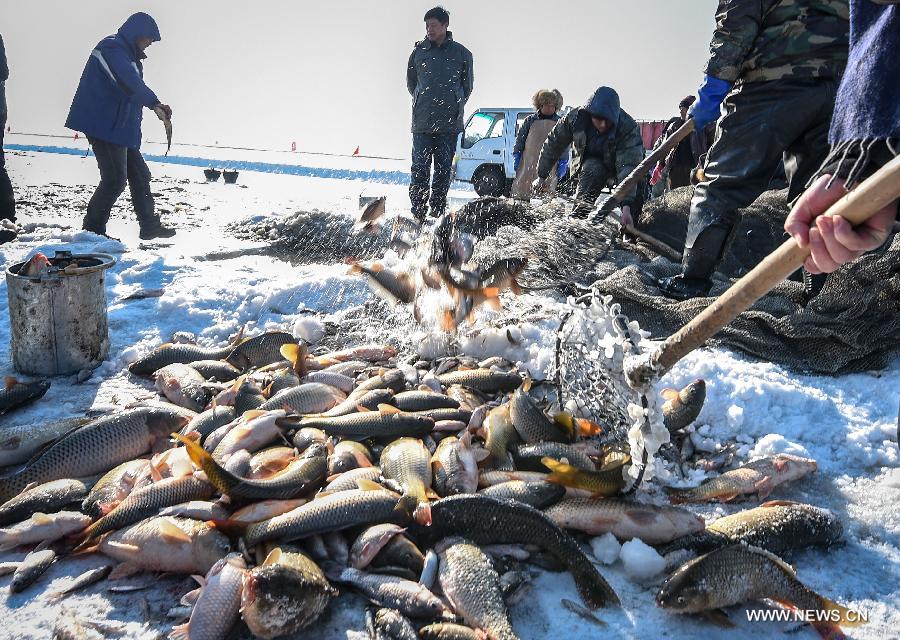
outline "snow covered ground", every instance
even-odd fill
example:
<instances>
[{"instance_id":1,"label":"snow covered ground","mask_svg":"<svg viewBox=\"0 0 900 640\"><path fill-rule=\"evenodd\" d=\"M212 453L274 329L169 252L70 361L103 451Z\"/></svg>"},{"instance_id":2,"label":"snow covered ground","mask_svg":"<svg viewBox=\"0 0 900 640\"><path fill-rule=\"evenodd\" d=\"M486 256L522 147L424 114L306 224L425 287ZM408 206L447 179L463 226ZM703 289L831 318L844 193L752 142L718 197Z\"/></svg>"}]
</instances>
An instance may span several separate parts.
<instances>
[{"instance_id":1,"label":"snow covered ground","mask_svg":"<svg viewBox=\"0 0 900 640\"><path fill-rule=\"evenodd\" d=\"M9 150L7 164L20 201L19 222L25 229L16 242L0 246L3 266L26 259L34 251L50 253L55 249L114 254L118 263L106 274L111 347L108 360L80 385L73 376L55 378L45 398L0 420L0 425L36 424L112 404L121 405L154 395L148 383L137 383L122 370L127 363L180 330L195 333L200 343L219 344L244 325L251 334L268 327L300 328L310 317L326 322L363 303L372 295L363 280L347 275L344 264L292 266L263 253L265 245L236 240L222 230L227 223L254 216L282 216L312 208L351 215L357 211L359 195L386 195L388 215L409 210L405 184L241 171L237 186L205 182L199 167L151 163L158 206L165 222L179 228L172 241L139 242L137 224L124 198L119 201L108 230L120 243L80 231L84 205L98 179L94 158ZM900 638L900 459L896 439L900 360L886 371L833 378L797 375L779 366L755 361L725 350L702 350L687 357L659 385L679 387L700 376L707 381L707 402L698 420L699 432L713 443L737 442L741 458L783 451L815 457L820 469L812 476L775 491L774 498L804 501L833 510L845 523L846 543L829 551L809 550L790 558L800 578L810 587L869 616L868 625L844 630L856 638ZM737 628L724 630L700 619L673 616L657 608L653 599L662 575L638 579L635 574L653 570L653 556L632 543L622 548L628 571L610 544L596 545L614 563L600 567L623 601L621 610L599 610L604 628L561 607L560 598L579 600L569 575L538 572L526 598L510 610L514 628L525 639L564 635L643 638L760 638L783 633L797 624L748 622L742 608L729 612ZM122 638L157 638L172 626L165 614L190 587L188 577L137 576L126 583L151 585L136 592L109 593L104 582L57 603L47 597L86 569L109 561L101 556L85 556L56 563L38 585L21 594L7 594L8 578L0 578L0 638L48 638L56 617L67 608L80 619L110 621ZM552 360L554 321L536 321L509 328L523 339L517 347L493 336L505 336L505 330L470 335L461 341L464 349L475 356L506 355L536 374L546 370ZM364 638L361 601L342 597L303 638ZM0 292L0 374L12 375L6 291ZM316 163L336 170L334 177L352 177L356 159L331 158ZM366 160L365 168L383 176L399 170L396 162ZM709 520L742 507L711 505L694 509ZM527 295L527 305L557 312L559 300ZM121 299L136 290L164 288L162 297L128 301ZM470 191L453 191L453 206L475 195ZM425 337L409 316L409 336L416 341ZM0 561L20 559L21 553L3 553ZM814 638L808 626L792 637ZM658 490L643 497L661 502Z\"/></svg>"}]
</instances>

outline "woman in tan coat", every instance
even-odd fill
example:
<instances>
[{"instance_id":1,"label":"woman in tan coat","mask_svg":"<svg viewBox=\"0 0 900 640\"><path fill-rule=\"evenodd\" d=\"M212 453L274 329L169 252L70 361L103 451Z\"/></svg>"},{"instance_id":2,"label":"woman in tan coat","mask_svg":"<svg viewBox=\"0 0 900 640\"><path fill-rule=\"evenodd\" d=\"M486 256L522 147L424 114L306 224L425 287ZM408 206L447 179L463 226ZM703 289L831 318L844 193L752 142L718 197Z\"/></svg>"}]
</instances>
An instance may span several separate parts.
<instances>
[{"instance_id":1,"label":"woman in tan coat","mask_svg":"<svg viewBox=\"0 0 900 640\"><path fill-rule=\"evenodd\" d=\"M511 189L511 195L518 199L529 200L532 195L532 183L537 176L537 165L543 143L560 117L558 111L563 107L563 98L558 90L539 89L531 99L536 111L524 120L517 134L513 155L516 174ZM556 174L552 177L551 189L555 188L556 181L565 174L568 167L568 154L559 161Z\"/></svg>"}]
</instances>

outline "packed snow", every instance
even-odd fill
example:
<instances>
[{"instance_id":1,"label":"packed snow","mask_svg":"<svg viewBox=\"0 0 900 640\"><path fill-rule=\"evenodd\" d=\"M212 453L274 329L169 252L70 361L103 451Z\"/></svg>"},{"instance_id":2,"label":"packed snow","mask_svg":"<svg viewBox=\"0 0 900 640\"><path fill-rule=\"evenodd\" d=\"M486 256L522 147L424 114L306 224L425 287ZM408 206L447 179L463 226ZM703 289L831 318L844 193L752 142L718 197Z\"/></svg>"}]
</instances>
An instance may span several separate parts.
<instances>
[{"instance_id":1,"label":"packed snow","mask_svg":"<svg viewBox=\"0 0 900 640\"><path fill-rule=\"evenodd\" d=\"M37 252L111 253L117 260L106 279L111 349L107 360L82 384L75 375L55 378L43 399L0 419L0 425L35 424L154 397L151 385L130 377L123 367L178 332L191 332L202 345L221 344L244 327L248 335L276 326L316 343L347 314L374 296L361 278L349 275L339 256L334 263L293 266L267 254L265 244L240 241L224 232L225 224L241 219L286 216L298 210L321 210L353 216L360 195L387 195L388 216L409 211L406 189L394 161L318 158L315 165L331 173L296 175L258 172L242 163L238 184L206 183L198 166L150 162L162 220L179 230L170 242L139 242L136 222L125 197L115 208L108 232L122 241L113 241L79 230L86 202L98 179L94 158L74 154L7 151L7 163L20 204L18 214L22 232L14 242L0 246L0 256L7 267ZM707 400L691 435L697 449L712 452L734 443L738 463L778 451L813 457L819 472L776 490L772 498L802 501L831 509L844 521L846 543L826 551L811 548L788 559L807 586L869 616L868 625L844 629L853 638L896 638L900 624L900 453L896 440L900 360L886 370L834 378L803 375L726 350L703 349L686 357L657 386L679 388L699 377L707 382ZM673 615L656 607L654 596L664 576L657 552L638 541L617 541L608 534L590 544L600 570L620 595L623 608L598 610L603 628L559 605L562 598L579 601L570 575L536 570L530 595L510 609L513 626L523 639L539 639L564 632L588 637L756 639L795 629L796 623L748 622L743 606L728 612L736 628L722 629L700 618ZM166 614L193 585L190 577L142 575L115 583L103 582L57 602L48 597L86 570L111 561L97 554L59 560L35 586L15 596L6 590L10 577L0 578L1 638L48 638L56 618L67 611L80 620L104 621L111 637L143 639L163 637L175 623ZM546 313L494 326L487 311L484 326L467 330L457 339L416 327L408 311L397 311L422 357L430 358L454 349L479 358L502 354L539 379L552 366L556 321L563 308L562 298L525 295L525 303ZM342 596L315 625L297 638L365 638L362 600ZM708 521L748 506L712 504L691 507ZM224 166L226 160L274 164L281 161L249 156L214 159L208 165ZM686 482L659 461L656 480L673 484ZM129 293L163 288L162 296L125 301ZM451 191L451 207L475 195L464 187ZM638 494L640 499L663 502L658 487ZM9 322L0 322L0 344L10 345ZM353 179L375 171L389 183ZM9 355L0 362L2 375L14 375ZM22 559L22 552L0 553L0 562ZM7 297L0 293L0 316L8 318ZM817 634L806 626L794 638L814 638ZM108 588L125 584L141 590L110 592ZM694 472L688 479L693 485L702 480L705 472Z\"/></svg>"}]
</instances>

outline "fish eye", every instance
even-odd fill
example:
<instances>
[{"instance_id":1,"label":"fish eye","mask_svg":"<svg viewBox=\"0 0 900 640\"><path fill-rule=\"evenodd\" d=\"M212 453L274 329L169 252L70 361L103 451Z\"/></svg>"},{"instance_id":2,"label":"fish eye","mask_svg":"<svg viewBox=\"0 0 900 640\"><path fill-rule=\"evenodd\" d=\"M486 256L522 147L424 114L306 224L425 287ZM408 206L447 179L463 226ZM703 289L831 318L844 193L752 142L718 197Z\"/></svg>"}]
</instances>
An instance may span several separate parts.
<instances>
[{"instance_id":1,"label":"fish eye","mask_svg":"<svg viewBox=\"0 0 900 640\"><path fill-rule=\"evenodd\" d=\"M676 599L677 604L682 605L686 604L686 599L682 596L678 596Z\"/></svg>"}]
</instances>

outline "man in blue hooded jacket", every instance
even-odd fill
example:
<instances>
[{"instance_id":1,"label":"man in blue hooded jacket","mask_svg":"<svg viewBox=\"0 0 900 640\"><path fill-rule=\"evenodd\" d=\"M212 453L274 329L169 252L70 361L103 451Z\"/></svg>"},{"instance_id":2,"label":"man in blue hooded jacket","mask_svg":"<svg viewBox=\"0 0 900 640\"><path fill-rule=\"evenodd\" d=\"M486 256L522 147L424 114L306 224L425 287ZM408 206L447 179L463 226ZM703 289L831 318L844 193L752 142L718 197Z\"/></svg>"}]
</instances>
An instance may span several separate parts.
<instances>
[{"instance_id":1,"label":"man in blue hooded jacket","mask_svg":"<svg viewBox=\"0 0 900 640\"><path fill-rule=\"evenodd\" d=\"M145 51L149 45L161 39L158 27L153 18L145 13L136 13L128 18L115 35L103 39L92 51L79 82L65 126L84 133L92 146L102 178L90 201L83 223L85 229L105 236L112 206L125 189L126 181L131 191L133 205L140 225L140 238L144 240L174 236L175 230L162 225L155 211L150 185L151 174L140 152L142 110L160 108L170 119L172 111L144 82L142 60L146 58Z\"/></svg>"},{"instance_id":2,"label":"man in blue hooded jacket","mask_svg":"<svg viewBox=\"0 0 900 640\"><path fill-rule=\"evenodd\" d=\"M0 218L5 218L14 221L16 217L15 212L15 200L12 185L5 167L5 157L3 151L3 141L7 118L7 107L5 93L5 83L8 78L9 73L2 36L0 36ZM15 237L14 233L8 230L0 229L0 244Z\"/></svg>"},{"instance_id":3,"label":"man in blue hooded jacket","mask_svg":"<svg viewBox=\"0 0 900 640\"><path fill-rule=\"evenodd\" d=\"M533 185L535 194L546 190L548 178L569 145L574 146L577 156L572 175L577 177L578 183L572 216L586 219L603 188L614 185L623 180L643 160L644 148L639 128L634 119L621 108L618 93L611 88L603 86L597 89L582 107L573 109L555 125L542 147L537 169L538 176ZM621 202L622 224L631 224L631 207L636 204L637 190L633 189Z\"/></svg>"}]
</instances>

